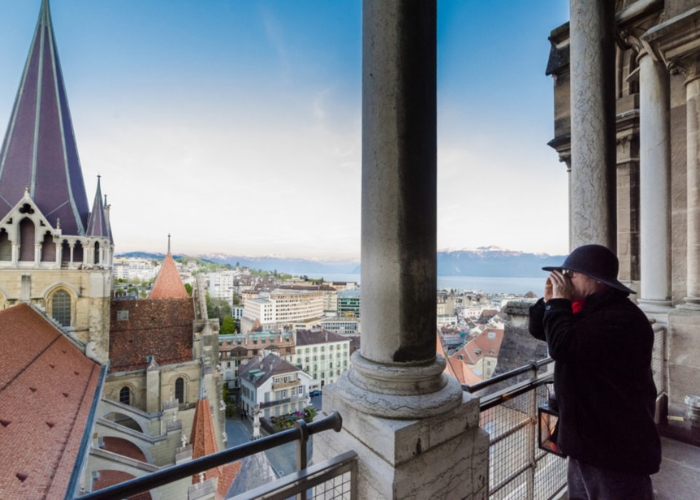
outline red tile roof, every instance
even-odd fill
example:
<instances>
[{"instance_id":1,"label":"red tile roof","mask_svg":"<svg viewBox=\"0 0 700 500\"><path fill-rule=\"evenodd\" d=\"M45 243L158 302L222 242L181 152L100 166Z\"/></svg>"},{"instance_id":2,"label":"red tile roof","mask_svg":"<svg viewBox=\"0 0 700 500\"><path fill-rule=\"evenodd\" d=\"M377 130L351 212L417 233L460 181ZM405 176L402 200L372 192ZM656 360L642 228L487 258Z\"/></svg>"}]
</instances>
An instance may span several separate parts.
<instances>
[{"instance_id":1,"label":"red tile roof","mask_svg":"<svg viewBox=\"0 0 700 500\"><path fill-rule=\"evenodd\" d=\"M114 470L103 470L99 471L99 478L93 482L93 491L95 491L109 487L135 478L135 476L125 472ZM129 500L152 500L151 492L146 492L129 497Z\"/></svg>"},{"instance_id":2,"label":"red tile roof","mask_svg":"<svg viewBox=\"0 0 700 500\"><path fill-rule=\"evenodd\" d=\"M147 463L147 459L141 449L133 443L123 438L111 437L103 436L104 448L105 450L130 458Z\"/></svg>"},{"instance_id":3,"label":"red tile roof","mask_svg":"<svg viewBox=\"0 0 700 500\"><path fill-rule=\"evenodd\" d=\"M175 364L193 360L193 333L194 309L192 299L188 298L172 299L113 300L111 304L110 327L110 372L128 371L147 368L147 356L153 356L159 365Z\"/></svg>"},{"instance_id":4,"label":"red tile roof","mask_svg":"<svg viewBox=\"0 0 700 500\"><path fill-rule=\"evenodd\" d=\"M190 438L190 442L193 448L193 459L200 458L218 452L218 448L216 440L215 431L208 398L198 400L195 411ZM227 492L241 467L242 462L238 461L227 465L216 467L205 472L205 479L218 478L216 500L225 498ZM200 482L199 474L193 477L193 485Z\"/></svg>"},{"instance_id":5,"label":"red tile roof","mask_svg":"<svg viewBox=\"0 0 700 500\"><path fill-rule=\"evenodd\" d=\"M0 465L0 498L23 499L63 498L75 466L100 377L100 365L89 359L41 315L25 304L0 311Z\"/></svg>"},{"instance_id":6,"label":"red tile roof","mask_svg":"<svg viewBox=\"0 0 700 500\"><path fill-rule=\"evenodd\" d=\"M164 260L150 295L150 299L177 298L187 298L189 297L178 272L174 260L169 252Z\"/></svg>"}]
</instances>

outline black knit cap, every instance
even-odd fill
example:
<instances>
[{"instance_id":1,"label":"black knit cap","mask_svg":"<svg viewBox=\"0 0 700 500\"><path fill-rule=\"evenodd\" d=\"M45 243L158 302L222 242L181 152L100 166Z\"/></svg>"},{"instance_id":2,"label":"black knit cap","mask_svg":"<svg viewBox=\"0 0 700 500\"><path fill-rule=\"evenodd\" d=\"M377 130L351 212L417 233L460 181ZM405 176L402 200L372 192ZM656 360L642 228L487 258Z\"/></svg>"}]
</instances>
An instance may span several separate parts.
<instances>
[{"instance_id":1,"label":"black knit cap","mask_svg":"<svg viewBox=\"0 0 700 500\"><path fill-rule=\"evenodd\" d=\"M605 284L622 291L629 293L637 293L618 281L617 276L619 269L619 262L616 254L606 247L601 245L592 244L578 247L567 257L562 265L558 267L543 267L542 270L549 271L565 269L581 273Z\"/></svg>"}]
</instances>

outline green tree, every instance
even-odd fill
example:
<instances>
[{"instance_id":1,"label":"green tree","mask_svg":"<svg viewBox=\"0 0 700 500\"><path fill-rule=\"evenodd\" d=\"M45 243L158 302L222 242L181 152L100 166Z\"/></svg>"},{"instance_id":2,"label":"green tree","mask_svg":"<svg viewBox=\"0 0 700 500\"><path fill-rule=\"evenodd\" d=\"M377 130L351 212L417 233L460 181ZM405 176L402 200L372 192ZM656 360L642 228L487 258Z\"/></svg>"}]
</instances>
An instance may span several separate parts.
<instances>
[{"instance_id":1,"label":"green tree","mask_svg":"<svg viewBox=\"0 0 700 500\"><path fill-rule=\"evenodd\" d=\"M236 325L235 321L232 316L228 315L223 317L221 324L219 334L230 334L235 333L236 329Z\"/></svg>"},{"instance_id":2,"label":"green tree","mask_svg":"<svg viewBox=\"0 0 700 500\"><path fill-rule=\"evenodd\" d=\"M184 286L187 292L190 297L192 296L192 286L188 283L187 282Z\"/></svg>"}]
</instances>

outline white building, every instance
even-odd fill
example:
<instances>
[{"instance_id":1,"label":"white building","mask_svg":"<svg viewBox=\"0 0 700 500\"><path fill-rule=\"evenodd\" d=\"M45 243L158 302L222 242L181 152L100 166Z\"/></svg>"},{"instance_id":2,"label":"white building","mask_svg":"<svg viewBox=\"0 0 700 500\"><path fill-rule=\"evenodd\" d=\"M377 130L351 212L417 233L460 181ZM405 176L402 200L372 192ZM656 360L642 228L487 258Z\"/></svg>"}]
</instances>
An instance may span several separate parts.
<instances>
[{"instance_id":1,"label":"white building","mask_svg":"<svg viewBox=\"0 0 700 500\"><path fill-rule=\"evenodd\" d=\"M284 327L294 328L295 324L300 323L304 325L323 316L323 291L275 290L269 294L269 298L253 298L245 300L243 315L241 322L241 332L246 333L250 332L256 320L265 328Z\"/></svg>"},{"instance_id":2,"label":"white building","mask_svg":"<svg viewBox=\"0 0 700 500\"><path fill-rule=\"evenodd\" d=\"M128 279L126 280L137 279L143 281L149 281L155 278L161 266L156 264L151 259L135 258L127 258L122 257L114 259L113 272L114 279Z\"/></svg>"},{"instance_id":3,"label":"white building","mask_svg":"<svg viewBox=\"0 0 700 500\"><path fill-rule=\"evenodd\" d=\"M312 376L311 390L318 390L326 384L333 384L343 372L349 368L350 339L332 332L324 331L297 331L296 336L296 349L293 363L303 368L305 372Z\"/></svg>"},{"instance_id":4,"label":"white building","mask_svg":"<svg viewBox=\"0 0 700 500\"><path fill-rule=\"evenodd\" d=\"M361 324L359 320L350 319L335 317L320 320L321 329L341 335L358 336L361 332L360 326Z\"/></svg>"},{"instance_id":5,"label":"white building","mask_svg":"<svg viewBox=\"0 0 700 500\"><path fill-rule=\"evenodd\" d=\"M234 271L221 271L208 273L207 277L209 285L208 291L211 298L217 298L226 300L232 303L234 295L235 289L234 283L238 280L238 273Z\"/></svg>"},{"instance_id":6,"label":"white building","mask_svg":"<svg viewBox=\"0 0 700 500\"><path fill-rule=\"evenodd\" d=\"M309 403L310 376L299 368L273 354L269 354L263 358L242 363L239 369L239 379L241 390L241 400L242 410L246 411L249 416L253 414L254 406L259 405L264 417L268 420L272 417L277 417L303 410Z\"/></svg>"}]
</instances>

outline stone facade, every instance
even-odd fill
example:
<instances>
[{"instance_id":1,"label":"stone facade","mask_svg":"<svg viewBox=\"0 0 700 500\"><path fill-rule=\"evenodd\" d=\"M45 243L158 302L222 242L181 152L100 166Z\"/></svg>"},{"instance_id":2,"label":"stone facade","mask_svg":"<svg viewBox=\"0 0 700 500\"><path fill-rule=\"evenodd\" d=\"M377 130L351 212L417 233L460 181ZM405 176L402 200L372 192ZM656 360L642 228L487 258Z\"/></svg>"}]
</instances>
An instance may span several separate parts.
<instances>
[{"instance_id":1,"label":"stone facade","mask_svg":"<svg viewBox=\"0 0 700 500\"><path fill-rule=\"evenodd\" d=\"M615 3L615 17L599 30L615 34L615 46L605 47L596 41L581 46L587 57L602 57L614 60L614 65L605 70L614 81L615 119L607 119L615 128L617 142L615 168L616 197L604 202L617 213L614 221L588 220L600 226L598 232L614 231L616 238L608 244L617 251L620 261L620 278L637 291L640 306L658 326L667 331L668 379L666 386L658 388L661 396L669 399L671 406L682 405L685 396L699 393L697 385L691 381L700 379L700 266L700 160L697 154L700 83L698 70L700 31L700 0L620 0ZM572 1L572 22L551 31L552 49L547 70L554 80L555 112L554 121L555 137L550 143L571 170L570 197L574 204L587 200L575 178L577 169L592 172L590 164L572 162L572 146L576 141L588 148L593 143L587 138L594 130L576 117L572 110L586 103L572 89L572 79L593 96L607 96L606 79L574 74L574 59L584 57L575 46L577 37L592 33L574 22L578 12L605 18L602 14L613 3ZM572 219L572 235L581 229L578 222ZM604 111L587 111L604 119ZM584 130L572 130L572 122ZM585 240L576 244L600 242Z\"/></svg>"}]
</instances>

